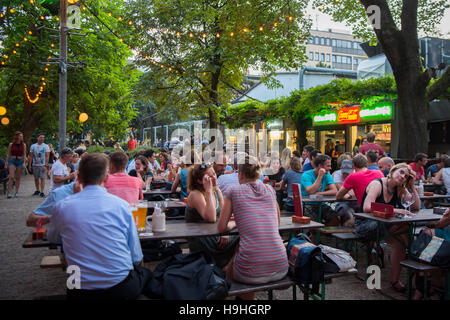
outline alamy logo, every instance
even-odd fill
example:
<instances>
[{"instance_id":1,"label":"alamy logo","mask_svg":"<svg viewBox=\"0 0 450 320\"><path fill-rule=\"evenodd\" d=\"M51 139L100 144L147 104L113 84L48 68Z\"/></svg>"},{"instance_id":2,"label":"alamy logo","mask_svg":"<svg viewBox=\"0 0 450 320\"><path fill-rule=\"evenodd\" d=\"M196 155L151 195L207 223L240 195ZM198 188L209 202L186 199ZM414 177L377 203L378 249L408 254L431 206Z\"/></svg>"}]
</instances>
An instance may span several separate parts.
<instances>
[{"instance_id":1,"label":"alamy logo","mask_svg":"<svg viewBox=\"0 0 450 320\"><path fill-rule=\"evenodd\" d=\"M66 284L68 289L72 290L73 289L81 289L81 272L79 266L75 265L71 265L67 267L67 271L66 272L70 275L67 280Z\"/></svg>"},{"instance_id":2,"label":"alamy logo","mask_svg":"<svg viewBox=\"0 0 450 320\"><path fill-rule=\"evenodd\" d=\"M67 27L70 29L81 29L81 22L80 7L78 6L72 5L68 7L67 12Z\"/></svg>"},{"instance_id":3,"label":"alamy logo","mask_svg":"<svg viewBox=\"0 0 450 320\"><path fill-rule=\"evenodd\" d=\"M367 7L366 13L368 14L368 23L375 29L381 29L381 10L379 6L375 5L370 5L372 6Z\"/></svg>"},{"instance_id":4,"label":"alamy logo","mask_svg":"<svg viewBox=\"0 0 450 320\"><path fill-rule=\"evenodd\" d=\"M381 271L379 266L377 265L370 265L372 266L368 266L366 273L371 275L367 278L366 284L368 289L376 289L380 290L381 288Z\"/></svg>"}]
</instances>

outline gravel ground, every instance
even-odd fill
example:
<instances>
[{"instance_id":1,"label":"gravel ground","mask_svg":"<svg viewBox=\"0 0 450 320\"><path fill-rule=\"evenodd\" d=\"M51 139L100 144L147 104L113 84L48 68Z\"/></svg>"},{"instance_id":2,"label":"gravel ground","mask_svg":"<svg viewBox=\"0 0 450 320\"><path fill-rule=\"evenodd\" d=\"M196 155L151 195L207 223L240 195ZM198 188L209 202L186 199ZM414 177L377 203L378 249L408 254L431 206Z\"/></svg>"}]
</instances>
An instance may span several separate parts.
<instances>
[{"instance_id":1,"label":"gravel ground","mask_svg":"<svg viewBox=\"0 0 450 320\"><path fill-rule=\"evenodd\" d=\"M27 215L42 202L42 198L32 195L34 191L34 183L32 175L22 176L22 183L18 198L7 199L5 194L0 193L0 255L2 263L0 265L0 299L18 300L33 299L42 296L60 295L65 293L66 274L60 269L40 269L41 258L48 255L57 255L58 251L45 248L38 248L26 249L22 248L22 244L32 229L25 226ZM326 285L326 300L383 300L388 299L377 291L367 289L366 283L352 276L335 279L331 284ZM381 286L382 290L400 300L404 300L405 296L394 292L389 286L390 265L386 256L387 267L381 271ZM292 299L292 288L280 290L274 292L274 299L285 300ZM359 276L364 277L365 251L360 248L358 260L359 264ZM257 298L263 300L267 299L267 293L258 293ZM405 283L406 270L403 270L402 275L403 283ZM302 300L303 296L298 289L297 299ZM46 188L46 195L50 184L47 179ZM388 255L390 251L388 246L385 251ZM329 245L334 246L334 239Z\"/></svg>"}]
</instances>

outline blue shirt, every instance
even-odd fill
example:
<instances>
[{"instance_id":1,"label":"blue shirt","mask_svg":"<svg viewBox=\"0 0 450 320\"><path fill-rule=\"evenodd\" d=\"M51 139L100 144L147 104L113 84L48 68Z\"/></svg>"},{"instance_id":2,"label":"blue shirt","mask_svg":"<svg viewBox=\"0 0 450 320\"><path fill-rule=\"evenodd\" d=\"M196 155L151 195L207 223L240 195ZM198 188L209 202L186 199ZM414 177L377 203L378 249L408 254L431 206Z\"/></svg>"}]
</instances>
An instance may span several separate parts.
<instances>
[{"instance_id":1,"label":"blue shirt","mask_svg":"<svg viewBox=\"0 0 450 320\"><path fill-rule=\"evenodd\" d=\"M377 164L373 164L368 166L368 170L379 170L379 168Z\"/></svg>"},{"instance_id":2,"label":"blue shirt","mask_svg":"<svg viewBox=\"0 0 450 320\"><path fill-rule=\"evenodd\" d=\"M312 164L309 162L303 166L303 172L305 172L313 169Z\"/></svg>"},{"instance_id":3,"label":"blue shirt","mask_svg":"<svg viewBox=\"0 0 450 320\"><path fill-rule=\"evenodd\" d=\"M181 194L181 199L185 198L183 197L188 197L187 188L188 188L187 183L188 185L188 168L183 168L180 172L180 176Z\"/></svg>"},{"instance_id":4,"label":"blue shirt","mask_svg":"<svg viewBox=\"0 0 450 320\"><path fill-rule=\"evenodd\" d=\"M310 186L314 184L317 178L317 177L314 172L314 170L310 170L308 171L303 173L301 179L301 188L302 196L309 196L305 188ZM322 178L321 185L317 191L317 192L321 192L325 191L327 186L331 184L335 184L330 173L326 173Z\"/></svg>"},{"instance_id":5,"label":"blue shirt","mask_svg":"<svg viewBox=\"0 0 450 320\"><path fill-rule=\"evenodd\" d=\"M286 200L286 204L292 206L294 205L293 200L292 184L297 183L297 184L301 184L301 180L302 174L303 173L292 170L288 170L283 177L283 182L288 185L287 186L287 193L288 197Z\"/></svg>"},{"instance_id":6,"label":"blue shirt","mask_svg":"<svg viewBox=\"0 0 450 320\"><path fill-rule=\"evenodd\" d=\"M74 182L71 183L66 185L62 186L50 192L50 193L42 204L37 208L34 211L35 214L40 215L47 216L52 214L52 211L54 207L58 202L67 197L73 194L73 188Z\"/></svg>"},{"instance_id":7,"label":"blue shirt","mask_svg":"<svg viewBox=\"0 0 450 320\"><path fill-rule=\"evenodd\" d=\"M53 211L48 231L48 241L56 243L61 240L63 244L67 265L76 265L80 268L81 282L81 289L91 290L96 289L107 289L123 281L134 268L132 264L138 264L143 257L138 235L129 204L125 201L109 193L105 189L95 185L85 187L83 191L68 197L57 203Z\"/></svg>"}]
</instances>

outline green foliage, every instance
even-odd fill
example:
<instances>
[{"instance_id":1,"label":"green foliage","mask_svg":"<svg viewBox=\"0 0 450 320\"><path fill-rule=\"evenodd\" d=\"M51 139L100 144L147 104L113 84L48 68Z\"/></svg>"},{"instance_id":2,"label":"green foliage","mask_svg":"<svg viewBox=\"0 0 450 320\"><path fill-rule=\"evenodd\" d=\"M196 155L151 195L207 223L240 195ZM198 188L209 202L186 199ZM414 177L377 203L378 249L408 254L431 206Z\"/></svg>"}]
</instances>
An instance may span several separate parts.
<instances>
[{"instance_id":1,"label":"green foliage","mask_svg":"<svg viewBox=\"0 0 450 320\"><path fill-rule=\"evenodd\" d=\"M299 68L305 60L303 45L308 37L310 22L303 13L307 3L300 1L269 0L231 1L215 0L211 1L195 0L133 0L126 2L130 13L128 17L133 20L136 28L133 42L140 53L137 57L137 64L148 69L137 87L140 96L152 99L158 107L164 110L175 107L180 114L185 113L200 117L210 116L213 122L220 117L220 113L242 87L243 77L250 67L256 67L264 73L262 80L270 85L274 85L271 75L278 69ZM288 20L289 16L293 17L293 21ZM258 30L262 25L263 31Z\"/></svg>"},{"instance_id":2,"label":"green foliage","mask_svg":"<svg viewBox=\"0 0 450 320\"><path fill-rule=\"evenodd\" d=\"M260 121L270 121L277 118L291 119L295 122L304 124L309 122L312 116L323 109L329 109L334 107L330 103L343 101L354 102L360 102L376 96L382 96L388 99L396 99L396 88L393 76L387 76L354 82L349 79L336 79L327 84L311 88L307 90L297 90L292 92L290 96L268 101L266 103L262 103L251 100L229 108L226 120L227 125L233 128L244 127Z\"/></svg>"},{"instance_id":3,"label":"green foliage","mask_svg":"<svg viewBox=\"0 0 450 320\"><path fill-rule=\"evenodd\" d=\"M15 14L6 13L4 18L0 20L0 35L2 42L1 55L10 55L8 62L0 71L0 105L5 105L8 110L7 115L11 121L9 125L0 127L1 135L11 136L13 131L31 126L51 136L58 132L59 81L58 68L55 64L48 66L41 63L47 61L49 55L56 59L59 55L59 41L51 31L37 28L43 26L55 29L59 29L59 21L35 1L34 5L27 1L3 1L3 10L11 7L15 8ZM132 106L131 86L137 81L140 73L136 68L128 64L127 60L133 53L113 35L87 10L81 10L82 19L81 28L77 33L86 34L86 37L68 36L68 61L82 61L88 66L80 68L68 68L67 93L67 130L75 134L92 132L94 138L102 139L113 136L117 139L122 138L129 121L137 114ZM99 15L108 17L107 12L113 12L116 16L123 15L123 7L112 0L97 0L87 4ZM27 112L24 108L24 86L28 85L31 99L37 93L44 75L46 84L40 98ZM125 28L111 17L109 23L111 29L120 30ZM78 118L83 111L90 117L85 123L81 123ZM14 48L18 54L10 54ZM39 18L45 15L45 21ZM25 35L28 41L22 41ZM20 43L20 47L16 47L15 43ZM43 70L47 67L48 71Z\"/></svg>"}]
</instances>

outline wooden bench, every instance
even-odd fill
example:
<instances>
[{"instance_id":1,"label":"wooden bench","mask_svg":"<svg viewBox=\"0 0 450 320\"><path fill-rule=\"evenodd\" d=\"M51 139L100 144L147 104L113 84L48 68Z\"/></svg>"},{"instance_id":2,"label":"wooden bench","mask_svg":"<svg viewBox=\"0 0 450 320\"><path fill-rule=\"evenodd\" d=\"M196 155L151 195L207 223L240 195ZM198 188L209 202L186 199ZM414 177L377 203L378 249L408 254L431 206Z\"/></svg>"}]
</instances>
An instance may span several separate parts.
<instances>
[{"instance_id":1,"label":"wooden bench","mask_svg":"<svg viewBox=\"0 0 450 320\"><path fill-rule=\"evenodd\" d=\"M407 268L408 273L407 294L407 299L411 301L412 293L412 279L415 272L420 272L424 274L424 299L428 299L428 293L427 282L429 273L434 272L441 271L445 273L445 283L446 281L445 288L446 301L450 299L450 279L449 272L450 274L450 269L445 269L415 260L405 260L400 262L403 267Z\"/></svg>"},{"instance_id":2,"label":"wooden bench","mask_svg":"<svg viewBox=\"0 0 450 320\"><path fill-rule=\"evenodd\" d=\"M66 267L66 263L64 257L56 256L44 256L42 259L40 266L40 267L44 269L49 268L60 268L65 269Z\"/></svg>"},{"instance_id":3,"label":"wooden bench","mask_svg":"<svg viewBox=\"0 0 450 320\"><path fill-rule=\"evenodd\" d=\"M331 283L332 279L338 278L358 273L354 268L346 272L327 274L324 275L324 280L321 284L321 292L319 296L315 295L311 291L310 285L298 285L289 275L282 279L281 280L263 284L257 284L255 285L239 283L240 282L231 281L231 286L228 295L231 296L235 296L244 294L264 291L268 291L268 299L273 301L273 290L283 290L292 287L293 296L293 300L296 300L296 286L298 286L303 293L305 300L309 300L310 295L314 300L325 300L325 286L327 283Z\"/></svg>"}]
</instances>

